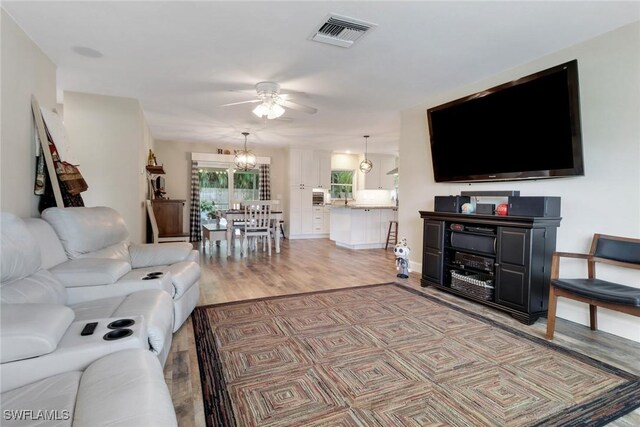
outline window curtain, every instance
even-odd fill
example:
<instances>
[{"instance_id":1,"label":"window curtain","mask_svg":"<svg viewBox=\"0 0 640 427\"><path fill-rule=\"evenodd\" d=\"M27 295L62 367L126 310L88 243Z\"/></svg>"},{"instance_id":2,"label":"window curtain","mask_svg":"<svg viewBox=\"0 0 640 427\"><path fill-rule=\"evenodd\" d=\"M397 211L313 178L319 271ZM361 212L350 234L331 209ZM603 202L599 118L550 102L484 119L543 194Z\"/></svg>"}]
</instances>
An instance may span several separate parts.
<instances>
[{"instance_id":1,"label":"window curtain","mask_svg":"<svg viewBox=\"0 0 640 427\"><path fill-rule=\"evenodd\" d=\"M260 200L271 200L270 174L270 165L266 164L260 164L259 167L260 172L259 179L259 192Z\"/></svg>"},{"instance_id":2,"label":"window curtain","mask_svg":"<svg viewBox=\"0 0 640 427\"><path fill-rule=\"evenodd\" d=\"M190 242L197 242L201 241L201 227L200 204L200 190L198 170L198 161L191 161L191 194L190 217Z\"/></svg>"}]
</instances>

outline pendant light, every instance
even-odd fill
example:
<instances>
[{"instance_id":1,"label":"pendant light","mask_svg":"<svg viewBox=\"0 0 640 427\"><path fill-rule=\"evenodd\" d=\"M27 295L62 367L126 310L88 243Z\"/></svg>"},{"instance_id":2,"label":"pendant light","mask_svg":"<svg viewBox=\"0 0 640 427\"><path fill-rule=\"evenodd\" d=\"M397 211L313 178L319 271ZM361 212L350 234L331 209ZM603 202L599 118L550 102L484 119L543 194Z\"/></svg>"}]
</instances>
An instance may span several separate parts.
<instances>
[{"instance_id":1,"label":"pendant light","mask_svg":"<svg viewBox=\"0 0 640 427\"><path fill-rule=\"evenodd\" d=\"M246 171L255 167L257 163L257 159L255 155L251 152L247 150L247 136L250 134L247 132L242 132L242 135L244 135L244 150L240 150L235 154L234 163L238 169Z\"/></svg>"},{"instance_id":2,"label":"pendant light","mask_svg":"<svg viewBox=\"0 0 640 427\"><path fill-rule=\"evenodd\" d=\"M371 161L367 158L367 144L369 136L370 135L366 135L364 136L365 140L365 156L364 160L360 163L359 168L362 173L366 174L370 172L373 167L373 165Z\"/></svg>"}]
</instances>

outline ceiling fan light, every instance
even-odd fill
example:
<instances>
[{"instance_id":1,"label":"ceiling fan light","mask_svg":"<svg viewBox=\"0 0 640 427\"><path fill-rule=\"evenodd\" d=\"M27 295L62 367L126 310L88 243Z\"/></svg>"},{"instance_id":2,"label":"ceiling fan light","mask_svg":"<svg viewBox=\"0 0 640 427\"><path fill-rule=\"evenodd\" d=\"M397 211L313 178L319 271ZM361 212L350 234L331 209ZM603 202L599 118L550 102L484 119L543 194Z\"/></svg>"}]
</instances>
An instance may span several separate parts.
<instances>
[{"instance_id":1,"label":"ceiling fan light","mask_svg":"<svg viewBox=\"0 0 640 427\"><path fill-rule=\"evenodd\" d=\"M276 103L273 103L270 107L268 112L267 115L267 119L274 119L278 118L284 114L285 110L283 107Z\"/></svg>"},{"instance_id":2,"label":"ceiling fan light","mask_svg":"<svg viewBox=\"0 0 640 427\"><path fill-rule=\"evenodd\" d=\"M255 108L251 111L258 117L261 118L269 113L269 106L265 103L261 103Z\"/></svg>"}]
</instances>

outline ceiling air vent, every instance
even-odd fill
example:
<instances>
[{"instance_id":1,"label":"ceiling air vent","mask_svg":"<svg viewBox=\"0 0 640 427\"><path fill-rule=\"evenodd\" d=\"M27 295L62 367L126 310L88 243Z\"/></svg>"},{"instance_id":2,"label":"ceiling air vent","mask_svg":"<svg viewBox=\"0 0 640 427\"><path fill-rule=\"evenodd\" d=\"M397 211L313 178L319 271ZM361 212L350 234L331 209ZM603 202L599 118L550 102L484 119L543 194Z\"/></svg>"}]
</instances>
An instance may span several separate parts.
<instances>
[{"instance_id":1,"label":"ceiling air vent","mask_svg":"<svg viewBox=\"0 0 640 427\"><path fill-rule=\"evenodd\" d=\"M352 18L333 14L330 14L327 18L311 36L310 40L346 48L350 48L353 44L370 30L378 24L375 24Z\"/></svg>"}]
</instances>

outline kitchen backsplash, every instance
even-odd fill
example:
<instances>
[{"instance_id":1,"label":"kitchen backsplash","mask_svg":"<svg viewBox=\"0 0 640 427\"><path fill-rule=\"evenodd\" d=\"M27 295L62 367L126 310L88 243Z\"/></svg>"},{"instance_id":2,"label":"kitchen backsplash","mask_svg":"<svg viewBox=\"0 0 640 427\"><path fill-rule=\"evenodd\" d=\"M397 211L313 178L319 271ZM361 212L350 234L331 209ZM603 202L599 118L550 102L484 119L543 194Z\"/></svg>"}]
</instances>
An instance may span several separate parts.
<instances>
[{"instance_id":1,"label":"kitchen backsplash","mask_svg":"<svg viewBox=\"0 0 640 427\"><path fill-rule=\"evenodd\" d=\"M391 206L395 205L395 191L391 190L360 190L356 191L355 198L355 203L359 205L387 205Z\"/></svg>"}]
</instances>

